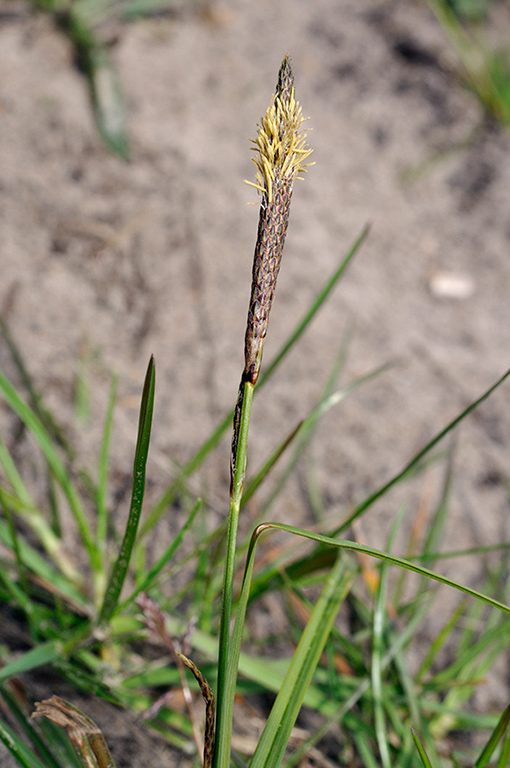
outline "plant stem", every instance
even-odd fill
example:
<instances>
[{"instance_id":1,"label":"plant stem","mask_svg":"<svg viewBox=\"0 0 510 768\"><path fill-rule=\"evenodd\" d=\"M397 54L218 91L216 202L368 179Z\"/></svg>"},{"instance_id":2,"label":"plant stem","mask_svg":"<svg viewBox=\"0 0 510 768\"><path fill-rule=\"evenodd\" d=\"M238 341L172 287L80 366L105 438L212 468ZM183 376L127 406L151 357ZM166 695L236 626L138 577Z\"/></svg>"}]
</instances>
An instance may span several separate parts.
<instances>
[{"instance_id":1,"label":"plant stem","mask_svg":"<svg viewBox=\"0 0 510 768\"><path fill-rule=\"evenodd\" d=\"M233 455L226 557L225 564L220 633L218 669L216 727L216 739L213 763L214 768L229 767L233 711L235 691L235 677L233 686L227 684L230 644L230 625L232 616L233 588L235 569L237 533L239 514L243 492L249 424L254 387L252 383L245 381L243 376L241 382L236 412L234 441L235 445L235 455Z\"/></svg>"}]
</instances>

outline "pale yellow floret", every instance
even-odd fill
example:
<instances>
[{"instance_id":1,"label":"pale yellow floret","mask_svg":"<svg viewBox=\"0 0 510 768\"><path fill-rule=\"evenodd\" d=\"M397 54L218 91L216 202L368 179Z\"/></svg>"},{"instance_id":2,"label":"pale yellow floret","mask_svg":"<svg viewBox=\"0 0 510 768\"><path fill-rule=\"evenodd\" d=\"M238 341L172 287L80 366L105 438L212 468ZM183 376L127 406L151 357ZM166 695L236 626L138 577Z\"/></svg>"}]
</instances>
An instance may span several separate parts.
<instances>
[{"instance_id":1,"label":"pale yellow floret","mask_svg":"<svg viewBox=\"0 0 510 768\"><path fill-rule=\"evenodd\" d=\"M302 117L302 110L294 96L294 88L286 101L278 97L273 97L270 106L261 120L253 149L257 154L253 161L257 169L256 182L246 182L254 187L271 202L274 188L284 181L288 182L300 177L312 163L305 164L304 160L313 152L306 144L307 129L301 128L306 119Z\"/></svg>"},{"instance_id":2,"label":"pale yellow floret","mask_svg":"<svg viewBox=\"0 0 510 768\"><path fill-rule=\"evenodd\" d=\"M246 184L251 186L257 190L261 194L265 192L265 188L256 183L252 182L248 180L244 180ZM247 203L250 205L254 205L257 203Z\"/></svg>"}]
</instances>

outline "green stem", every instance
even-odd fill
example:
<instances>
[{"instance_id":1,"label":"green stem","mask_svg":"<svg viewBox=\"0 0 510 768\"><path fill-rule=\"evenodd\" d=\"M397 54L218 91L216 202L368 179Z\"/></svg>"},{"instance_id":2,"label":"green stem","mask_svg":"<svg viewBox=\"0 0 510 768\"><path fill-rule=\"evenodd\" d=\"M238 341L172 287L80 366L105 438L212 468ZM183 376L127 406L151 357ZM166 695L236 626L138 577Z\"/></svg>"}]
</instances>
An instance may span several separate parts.
<instances>
[{"instance_id":1,"label":"green stem","mask_svg":"<svg viewBox=\"0 0 510 768\"><path fill-rule=\"evenodd\" d=\"M227 545L222 602L219 647L217 698L215 747L214 751L213 768L227 768L230 764L230 754L233 710L235 693L235 676L233 684L228 682L228 673L230 658L230 625L232 616L233 586L235 572L237 532L239 515L243 491L249 424L254 385L247 381L243 383L241 410L231 488L227 540Z\"/></svg>"}]
</instances>

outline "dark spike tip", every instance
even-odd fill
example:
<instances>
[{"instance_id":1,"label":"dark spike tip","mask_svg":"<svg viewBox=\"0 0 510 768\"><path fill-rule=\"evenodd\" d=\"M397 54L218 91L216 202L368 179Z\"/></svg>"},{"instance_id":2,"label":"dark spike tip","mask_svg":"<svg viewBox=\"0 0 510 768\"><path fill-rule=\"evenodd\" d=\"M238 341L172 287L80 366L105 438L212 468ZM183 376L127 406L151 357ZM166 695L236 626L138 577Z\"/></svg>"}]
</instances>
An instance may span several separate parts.
<instances>
[{"instance_id":1,"label":"dark spike tip","mask_svg":"<svg viewBox=\"0 0 510 768\"><path fill-rule=\"evenodd\" d=\"M285 56L280 67L276 89L276 96L283 100L289 100L290 93L294 86L294 76L293 74L290 56L286 55Z\"/></svg>"}]
</instances>

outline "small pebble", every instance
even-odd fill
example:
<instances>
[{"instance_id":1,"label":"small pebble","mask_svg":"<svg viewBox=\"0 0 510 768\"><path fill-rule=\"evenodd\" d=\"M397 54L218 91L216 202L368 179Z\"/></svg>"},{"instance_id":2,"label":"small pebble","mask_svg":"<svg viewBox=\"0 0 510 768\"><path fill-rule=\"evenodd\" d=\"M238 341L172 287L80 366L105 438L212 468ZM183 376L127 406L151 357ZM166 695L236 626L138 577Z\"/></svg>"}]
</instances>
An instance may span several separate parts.
<instances>
[{"instance_id":1,"label":"small pebble","mask_svg":"<svg viewBox=\"0 0 510 768\"><path fill-rule=\"evenodd\" d=\"M430 278L429 285L430 290L433 296L440 299L458 299L456 300L466 299L472 296L475 290L475 284L473 279L467 274L444 271L438 271Z\"/></svg>"}]
</instances>

